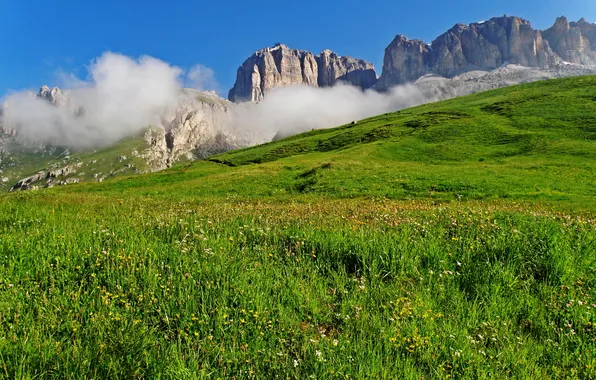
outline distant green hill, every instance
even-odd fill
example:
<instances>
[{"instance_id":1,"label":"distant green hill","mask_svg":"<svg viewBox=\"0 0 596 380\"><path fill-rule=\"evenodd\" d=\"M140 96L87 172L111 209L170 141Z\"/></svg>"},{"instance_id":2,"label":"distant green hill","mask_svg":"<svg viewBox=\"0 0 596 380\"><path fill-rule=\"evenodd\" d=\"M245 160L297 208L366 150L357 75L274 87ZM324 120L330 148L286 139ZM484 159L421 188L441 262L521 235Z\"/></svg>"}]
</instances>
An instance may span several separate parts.
<instances>
[{"instance_id":1,"label":"distant green hill","mask_svg":"<svg viewBox=\"0 0 596 380\"><path fill-rule=\"evenodd\" d=\"M176 167L160 173L73 188L75 192L128 190L129 194L165 194L186 197L231 195L247 197L306 194L334 197L380 196L399 199L426 198L442 200L491 199L533 200L570 203L578 207L593 207L596 202L596 78L592 76L538 82L481 93L386 114L333 129L312 131L271 143L214 156L207 162L201 161Z\"/></svg>"}]
</instances>

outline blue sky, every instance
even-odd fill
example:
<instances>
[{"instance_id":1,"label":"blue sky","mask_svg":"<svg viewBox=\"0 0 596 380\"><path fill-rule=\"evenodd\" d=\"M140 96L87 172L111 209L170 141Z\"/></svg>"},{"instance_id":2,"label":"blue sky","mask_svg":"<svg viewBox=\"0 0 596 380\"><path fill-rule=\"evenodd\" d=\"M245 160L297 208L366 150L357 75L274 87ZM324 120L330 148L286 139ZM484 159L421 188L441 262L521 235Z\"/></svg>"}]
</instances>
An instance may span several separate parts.
<instances>
[{"instance_id":1,"label":"blue sky","mask_svg":"<svg viewBox=\"0 0 596 380\"><path fill-rule=\"evenodd\" d=\"M596 23L596 2L592 0L507 0L495 1L461 0L454 2L439 0L413 1L350 0L250 1L229 0L225 1L85 0L0 0L0 33L2 53L0 57L0 97L10 91L39 87L43 84L57 85L59 72L71 73L84 78L86 65L105 51L111 51L135 57L149 55L185 69L200 63L213 69L225 95L234 81L237 68L254 51L281 41L291 47L319 52L327 47L339 53L369 60L381 71L384 49L397 33L430 41L456 23L469 23L505 14L516 15L529 19L535 27L542 29L549 27L557 16L565 15L574 20L584 17Z\"/></svg>"}]
</instances>

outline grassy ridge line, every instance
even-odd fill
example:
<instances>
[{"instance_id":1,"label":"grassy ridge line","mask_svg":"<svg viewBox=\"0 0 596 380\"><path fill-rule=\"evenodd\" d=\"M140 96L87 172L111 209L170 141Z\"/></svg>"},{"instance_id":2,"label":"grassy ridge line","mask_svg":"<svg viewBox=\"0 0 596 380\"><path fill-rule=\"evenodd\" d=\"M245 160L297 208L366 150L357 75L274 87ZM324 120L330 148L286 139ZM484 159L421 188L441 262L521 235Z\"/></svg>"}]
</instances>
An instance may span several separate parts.
<instances>
[{"instance_id":1,"label":"grassy ridge line","mask_svg":"<svg viewBox=\"0 0 596 380\"><path fill-rule=\"evenodd\" d=\"M596 154L594 137L596 133L595 77L579 77L526 84L404 110L394 114L382 115L359 123L334 129L313 131L276 142L215 156L212 160L232 165L228 167L204 161L181 165L164 172L62 189L67 192L95 192L188 199L199 197L222 196L257 198L266 197L292 198L298 195L322 196L327 198L384 197L395 199L478 200L503 199L545 202L565 208L596 209ZM245 165L253 162L263 162L258 165Z\"/></svg>"},{"instance_id":2,"label":"grassy ridge line","mask_svg":"<svg viewBox=\"0 0 596 380\"><path fill-rule=\"evenodd\" d=\"M596 134L595 77L582 77L533 83L422 106L372 118L357 124L328 130L313 131L276 142L215 156L210 160L228 164L220 167L208 162L197 162L154 175L83 187L79 191L125 192L130 195L143 193L152 196L191 198L211 196L254 197L294 197L298 195L310 195L337 198L364 197L386 197L394 199L477 200L503 199L545 202L566 208L595 209L596 161L595 139Z\"/></svg>"},{"instance_id":3,"label":"grassy ridge line","mask_svg":"<svg viewBox=\"0 0 596 380\"><path fill-rule=\"evenodd\" d=\"M427 159L461 161L497 158L520 155L548 153L565 154L566 144L573 144L577 151L591 158L595 157L593 151L582 145L581 141L594 141L596 137L596 109L594 105L595 94L593 89L596 79L592 76L544 81L509 87L412 108L371 118L352 125L326 130L318 130L259 146L214 156L211 160L232 165L267 162L295 155L316 152L327 152L381 140L388 140L398 147L410 145L414 142L426 151L444 143L455 143L460 148L456 151L436 154L418 154L419 159ZM550 143L558 150L542 150Z\"/></svg>"}]
</instances>

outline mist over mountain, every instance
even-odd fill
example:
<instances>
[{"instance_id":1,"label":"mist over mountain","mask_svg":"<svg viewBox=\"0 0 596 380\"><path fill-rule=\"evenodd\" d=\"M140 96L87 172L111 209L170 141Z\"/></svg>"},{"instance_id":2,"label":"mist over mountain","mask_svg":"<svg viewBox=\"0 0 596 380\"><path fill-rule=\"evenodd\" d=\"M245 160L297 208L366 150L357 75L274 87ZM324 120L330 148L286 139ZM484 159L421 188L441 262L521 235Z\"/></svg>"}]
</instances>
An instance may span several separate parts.
<instances>
[{"instance_id":1,"label":"mist over mountain","mask_svg":"<svg viewBox=\"0 0 596 380\"><path fill-rule=\"evenodd\" d=\"M468 25L458 24L437 38L430 44L399 35L386 47L382 75L378 76L373 65L363 59L343 56L326 49L318 55L281 44L257 51L238 68L236 82L227 100L208 90L221 91L213 70L200 64L187 71L152 57L133 58L108 52L90 63L85 81L67 73L71 85L65 89L43 87L38 91L29 90L10 94L3 100L0 117L0 131L10 138L0 140L0 149L10 152L15 140L24 146L58 146L81 150L103 148L125 137L141 136L149 148L141 155L152 169L163 169L184 157L197 158L224 151L258 144L313 129L328 128L411 106L530 81L596 73L596 26L583 19L572 23L562 16L546 31L535 30L529 21L513 16L504 16Z\"/></svg>"}]
</instances>

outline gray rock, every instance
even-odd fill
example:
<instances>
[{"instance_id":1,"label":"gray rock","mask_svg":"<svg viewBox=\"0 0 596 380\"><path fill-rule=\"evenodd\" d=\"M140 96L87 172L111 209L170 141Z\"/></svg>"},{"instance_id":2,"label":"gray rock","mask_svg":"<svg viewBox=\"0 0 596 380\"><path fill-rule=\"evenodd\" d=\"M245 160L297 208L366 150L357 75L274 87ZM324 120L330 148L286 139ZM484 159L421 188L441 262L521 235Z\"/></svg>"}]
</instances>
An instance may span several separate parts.
<instances>
[{"instance_id":1,"label":"gray rock","mask_svg":"<svg viewBox=\"0 0 596 380\"><path fill-rule=\"evenodd\" d=\"M226 133L226 114L231 111L233 104L211 92L202 92L190 89L184 89L181 93L177 108L169 112L163 116L161 125L150 128L143 135L148 148L139 154L153 170L160 170L170 166L180 158L196 152L198 156L202 157L239 147L236 136Z\"/></svg>"},{"instance_id":2,"label":"gray rock","mask_svg":"<svg viewBox=\"0 0 596 380\"><path fill-rule=\"evenodd\" d=\"M266 48L258 51L246 60L238 70L235 85L229 92L228 99L236 103L249 101L258 102L262 100L270 89L298 84L316 87L326 87L331 86L341 81L366 89L374 85L378 79L372 63L349 57L342 57L329 50L325 50L318 57L307 51L292 49L282 44L277 44L272 48Z\"/></svg>"},{"instance_id":3,"label":"gray rock","mask_svg":"<svg viewBox=\"0 0 596 380\"><path fill-rule=\"evenodd\" d=\"M414 81L426 74L426 66L429 58L430 46L419 40L409 40L404 36L398 35L385 50L383 69L381 77L375 88L386 89L397 84L405 83Z\"/></svg>"},{"instance_id":4,"label":"gray rock","mask_svg":"<svg viewBox=\"0 0 596 380\"><path fill-rule=\"evenodd\" d=\"M47 177L47 173L43 171L41 171L29 177L25 178L21 180L10 189L11 192L17 190L30 190L34 188L33 183L40 181L46 178Z\"/></svg>"},{"instance_id":5,"label":"gray rock","mask_svg":"<svg viewBox=\"0 0 596 380\"><path fill-rule=\"evenodd\" d=\"M51 89L47 86L43 85L40 89L37 95L38 98L46 100L58 107L68 107L70 101L68 95L62 92L62 90L56 87Z\"/></svg>"},{"instance_id":6,"label":"gray rock","mask_svg":"<svg viewBox=\"0 0 596 380\"><path fill-rule=\"evenodd\" d=\"M561 59L551 48L541 31L533 29L529 21L516 17L504 16L468 25L458 24L434 40L430 46L420 41L412 41L399 35L386 49L382 75L376 88L380 90L386 90L393 86L413 81L426 74L434 74L450 78L465 72L476 70L493 70L507 64L515 64L530 67L546 67L560 63Z\"/></svg>"},{"instance_id":7,"label":"gray rock","mask_svg":"<svg viewBox=\"0 0 596 380\"><path fill-rule=\"evenodd\" d=\"M21 190L30 190L34 187L33 184L40 181L46 180L46 185L54 182L53 180L58 177L64 177L76 173L78 168L79 168L84 164L81 162L70 165L49 171L40 171L34 175L21 180L10 189L10 191ZM75 180L74 178L70 178L60 182L67 182L71 180ZM77 183L80 180L76 179Z\"/></svg>"},{"instance_id":8,"label":"gray rock","mask_svg":"<svg viewBox=\"0 0 596 380\"><path fill-rule=\"evenodd\" d=\"M553 26L544 32L544 37L549 43L553 50L566 62L588 65L596 64L596 25L589 23L582 19L577 22L570 23L566 17L559 17Z\"/></svg>"},{"instance_id":9,"label":"gray rock","mask_svg":"<svg viewBox=\"0 0 596 380\"><path fill-rule=\"evenodd\" d=\"M359 59L343 56L339 56L330 50L325 50L315 59L318 65L318 87L330 87L334 85L338 82L345 82L360 88L365 89L372 87L377 81L377 76L374 66L369 62ZM313 86L315 83L304 83Z\"/></svg>"},{"instance_id":10,"label":"gray rock","mask_svg":"<svg viewBox=\"0 0 596 380\"><path fill-rule=\"evenodd\" d=\"M47 174L47 178L55 178L61 176L65 176L76 173L76 169L75 168L70 166L66 166L66 167L51 171Z\"/></svg>"},{"instance_id":11,"label":"gray rock","mask_svg":"<svg viewBox=\"0 0 596 380\"><path fill-rule=\"evenodd\" d=\"M63 186L73 184L80 183L80 180L76 178L68 178L68 179L58 182L58 185Z\"/></svg>"}]
</instances>

